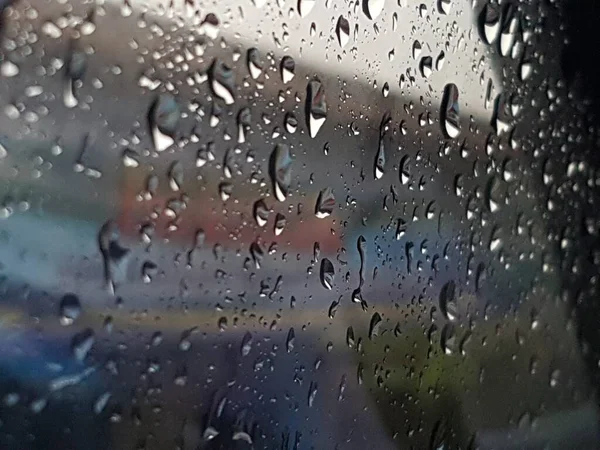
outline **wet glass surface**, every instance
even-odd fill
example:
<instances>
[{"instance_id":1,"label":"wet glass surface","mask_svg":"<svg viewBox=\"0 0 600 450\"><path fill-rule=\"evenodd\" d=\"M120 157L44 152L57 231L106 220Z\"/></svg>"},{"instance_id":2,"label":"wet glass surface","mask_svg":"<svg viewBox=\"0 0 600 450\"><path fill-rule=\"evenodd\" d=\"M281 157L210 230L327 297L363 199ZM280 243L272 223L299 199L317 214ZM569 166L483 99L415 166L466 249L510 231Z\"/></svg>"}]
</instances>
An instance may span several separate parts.
<instances>
[{"instance_id":1,"label":"wet glass surface","mask_svg":"<svg viewBox=\"0 0 600 450\"><path fill-rule=\"evenodd\" d=\"M260 0L201 2L193 0L1 1L0 133L0 449L489 449L594 449L600 444L596 395L599 341L593 341L600 258L598 208L597 136L591 103L582 96L584 82L564 77L566 7L560 2L361 0L356 2Z\"/></svg>"}]
</instances>

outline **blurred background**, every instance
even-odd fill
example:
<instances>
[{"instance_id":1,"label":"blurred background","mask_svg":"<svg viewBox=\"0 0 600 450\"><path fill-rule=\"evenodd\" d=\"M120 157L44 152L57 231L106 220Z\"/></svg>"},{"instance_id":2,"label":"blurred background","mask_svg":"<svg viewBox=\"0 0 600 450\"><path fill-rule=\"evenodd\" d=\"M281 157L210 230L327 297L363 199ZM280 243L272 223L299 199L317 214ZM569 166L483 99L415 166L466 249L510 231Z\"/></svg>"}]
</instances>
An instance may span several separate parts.
<instances>
[{"instance_id":1,"label":"blurred background","mask_svg":"<svg viewBox=\"0 0 600 450\"><path fill-rule=\"evenodd\" d=\"M257 0L210 2L191 0L1 0L0 90L0 449L365 449L598 449L598 382L598 186L594 41L594 5L566 1L402 0L323 1Z\"/></svg>"}]
</instances>

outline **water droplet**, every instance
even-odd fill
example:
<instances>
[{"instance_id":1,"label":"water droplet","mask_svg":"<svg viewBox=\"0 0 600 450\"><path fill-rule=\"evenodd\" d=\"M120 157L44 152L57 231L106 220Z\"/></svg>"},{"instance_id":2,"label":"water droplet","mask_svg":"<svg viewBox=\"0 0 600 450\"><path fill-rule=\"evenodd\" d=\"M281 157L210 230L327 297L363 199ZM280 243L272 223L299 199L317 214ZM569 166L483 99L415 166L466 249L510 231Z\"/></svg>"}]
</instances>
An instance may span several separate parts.
<instances>
[{"instance_id":1,"label":"water droplet","mask_svg":"<svg viewBox=\"0 0 600 450\"><path fill-rule=\"evenodd\" d=\"M441 337L441 342L440 340L442 350L445 354L450 355L456 353L457 339L455 329L451 323L447 323L442 330Z\"/></svg>"},{"instance_id":2,"label":"water droplet","mask_svg":"<svg viewBox=\"0 0 600 450\"><path fill-rule=\"evenodd\" d=\"M254 212L254 217L256 222L259 227L265 226L268 220L269 210L265 204L264 200L260 199L261 200L256 201L253 208Z\"/></svg>"},{"instance_id":3,"label":"water droplet","mask_svg":"<svg viewBox=\"0 0 600 450\"><path fill-rule=\"evenodd\" d=\"M156 151L160 152L165 150L174 143L174 138L180 119L181 114L179 106L174 96L168 93L164 93L159 95L153 103L150 109L148 118L153 144Z\"/></svg>"},{"instance_id":4,"label":"water droplet","mask_svg":"<svg viewBox=\"0 0 600 450\"><path fill-rule=\"evenodd\" d=\"M291 353L293 351L295 342L295 332L293 327L289 329L286 340L286 349L287 353Z\"/></svg>"},{"instance_id":5,"label":"water droplet","mask_svg":"<svg viewBox=\"0 0 600 450\"><path fill-rule=\"evenodd\" d=\"M285 227L286 223L286 219L284 215L280 213L277 213L275 220L274 227L274 233L277 237L278 236L282 233Z\"/></svg>"},{"instance_id":6,"label":"water droplet","mask_svg":"<svg viewBox=\"0 0 600 450\"><path fill-rule=\"evenodd\" d=\"M348 20L341 16L340 16L337 23L336 30L336 34L338 41L339 45L343 48L349 41L350 26Z\"/></svg>"},{"instance_id":7,"label":"water droplet","mask_svg":"<svg viewBox=\"0 0 600 450\"><path fill-rule=\"evenodd\" d=\"M235 87L234 72L226 63L219 59L215 58L209 70L209 76L213 93L225 102L225 104L230 105L234 103L234 93Z\"/></svg>"},{"instance_id":8,"label":"water droplet","mask_svg":"<svg viewBox=\"0 0 600 450\"><path fill-rule=\"evenodd\" d=\"M78 100L75 88L76 83L81 81L83 78L87 68L87 56L84 51L72 49L66 64L66 78L65 87L63 93L63 102L67 108L72 108L78 105Z\"/></svg>"},{"instance_id":9,"label":"water droplet","mask_svg":"<svg viewBox=\"0 0 600 450\"><path fill-rule=\"evenodd\" d=\"M183 182L183 165L179 161L175 161L171 166L169 170L169 185L171 189L176 192L180 190Z\"/></svg>"},{"instance_id":10,"label":"water droplet","mask_svg":"<svg viewBox=\"0 0 600 450\"><path fill-rule=\"evenodd\" d=\"M80 316L82 311L80 302L77 296L73 294L67 294L62 297L60 304L60 321L61 325L66 326L71 325Z\"/></svg>"},{"instance_id":11,"label":"water droplet","mask_svg":"<svg viewBox=\"0 0 600 450\"><path fill-rule=\"evenodd\" d=\"M454 83L450 83L445 86L442 102L441 116L443 124L443 130L447 138L455 138L459 135L461 130L459 112L459 102L458 104L459 92L457 87Z\"/></svg>"},{"instance_id":12,"label":"water droplet","mask_svg":"<svg viewBox=\"0 0 600 450\"><path fill-rule=\"evenodd\" d=\"M238 143L244 143L246 140L246 136L250 129L251 124L252 120L250 107L245 107L239 110L237 118L238 126Z\"/></svg>"},{"instance_id":13,"label":"water droplet","mask_svg":"<svg viewBox=\"0 0 600 450\"><path fill-rule=\"evenodd\" d=\"M377 312L376 312L372 315L369 326L369 331L368 335L370 340L379 335L382 319L379 313Z\"/></svg>"},{"instance_id":14,"label":"water droplet","mask_svg":"<svg viewBox=\"0 0 600 450\"><path fill-rule=\"evenodd\" d=\"M306 119L310 135L313 139L322 127L326 119L327 111L327 106L324 88L321 82L316 78L308 83L307 90L306 113Z\"/></svg>"},{"instance_id":15,"label":"water droplet","mask_svg":"<svg viewBox=\"0 0 600 450\"><path fill-rule=\"evenodd\" d=\"M444 284L440 292L439 301L440 310L445 319L452 321L456 320L457 316L456 289L455 282L451 280Z\"/></svg>"},{"instance_id":16,"label":"water droplet","mask_svg":"<svg viewBox=\"0 0 600 450\"><path fill-rule=\"evenodd\" d=\"M287 113L285 117L285 127L288 133L292 134L296 131L298 126L298 122L296 118L293 114L294 113Z\"/></svg>"},{"instance_id":17,"label":"water droplet","mask_svg":"<svg viewBox=\"0 0 600 450\"><path fill-rule=\"evenodd\" d=\"M241 355L245 357L249 354L252 348L253 341L253 337L251 333L248 330L244 335L242 340L241 351Z\"/></svg>"},{"instance_id":18,"label":"water droplet","mask_svg":"<svg viewBox=\"0 0 600 450\"><path fill-rule=\"evenodd\" d=\"M385 0L363 0L363 11L369 19L374 20L380 15L384 7Z\"/></svg>"},{"instance_id":19,"label":"water droplet","mask_svg":"<svg viewBox=\"0 0 600 450\"><path fill-rule=\"evenodd\" d=\"M332 189L328 187L320 191L317 200L315 207L315 216L320 219L328 217L332 213L334 208L336 204L334 195Z\"/></svg>"},{"instance_id":20,"label":"water droplet","mask_svg":"<svg viewBox=\"0 0 600 450\"><path fill-rule=\"evenodd\" d=\"M500 209L503 195L502 194L502 189L501 184L496 177L492 177L487 184L485 192L485 198L487 206L489 211L493 213L497 212Z\"/></svg>"},{"instance_id":21,"label":"water droplet","mask_svg":"<svg viewBox=\"0 0 600 450\"><path fill-rule=\"evenodd\" d=\"M407 225L405 220L401 218L399 218L397 222L396 235L396 240L400 240L406 233L406 231Z\"/></svg>"},{"instance_id":22,"label":"water droplet","mask_svg":"<svg viewBox=\"0 0 600 450\"><path fill-rule=\"evenodd\" d=\"M422 50L422 46L420 42L421 41L415 40L413 44L412 53L413 59L417 60L418 59L420 55Z\"/></svg>"},{"instance_id":23,"label":"water droplet","mask_svg":"<svg viewBox=\"0 0 600 450\"><path fill-rule=\"evenodd\" d=\"M426 79L430 77L433 72L432 68L433 64L433 60L431 56L426 56L422 58L421 59L420 64L419 66L421 74Z\"/></svg>"},{"instance_id":24,"label":"water droplet","mask_svg":"<svg viewBox=\"0 0 600 450\"><path fill-rule=\"evenodd\" d=\"M326 289L331 290L333 286L333 283L335 274L334 267L331 261L327 258L323 258L321 262L320 273L320 279L322 284Z\"/></svg>"},{"instance_id":25,"label":"water droplet","mask_svg":"<svg viewBox=\"0 0 600 450\"><path fill-rule=\"evenodd\" d=\"M227 201L230 197L232 193L233 189L233 184L228 182L221 182L219 185L219 194L223 202Z\"/></svg>"},{"instance_id":26,"label":"water droplet","mask_svg":"<svg viewBox=\"0 0 600 450\"><path fill-rule=\"evenodd\" d=\"M300 17L304 18L305 17L311 12L314 7L316 3L316 0L298 0L298 11L300 15Z\"/></svg>"},{"instance_id":27,"label":"water droplet","mask_svg":"<svg viewBox=\"0 0 600 450\"><path fill-rule=\"evenodd\" d=\"M313 405L316 397L318 386L316 382L311 382L309 387L308 400L308 406L310 409Z\"/></svg>"},{"instance_id":28,"label":"water droplet","mask_svg":"<svg viewBox=\"0 0 600 450\"><path fill-rule=\"evenodd\" d=\"M130 250L120 245L119 240L119 230L116 223L112 221L107 221L101 228L99 235L99 248L104 260L104 280L110 292L114 294L117 282L122 280L125 276L130 254Z\"/></svg>"},{"instance_id":29,"label":"water droplet","mask_svg":"<svg viewBox=\"0 0 600 450\"><path fill-rule=\"evenodd\" d=\"M211 142L207 145L201 147L198 151L196 162L196 167L203 167L206 163L210 161L214 161L215 157L214 152L214 143Z\"/></svg>"},{"instance_id":30,"label":"water droplet","mask_svg":"<svg viewBox=\"0 0 600 450\"><path fill-rule=\"evenodd\" d=\"M9 60L5 60L0 66L0 74L5 77L13 77L19 74L19 67L15 64Z\"/></svg>"},{"instance_id":31,"label":"water droplet","mask_svg":"<svg viewBox=\"0 0 600 450\"><path fill-rule=\"evenodd\" d=\"M74 357L79 361L83 361L86 357L93 346L95 342L95 337L94 333L92 329L88 328L77 334L73 338L71 344L71 350Z\"/></svg>"},{"instance_id":32,"label":"water droplet","mask_svg":"<svg viewBox=\"0 0 600 450\"><path fill-rule=\"evenodd\" d=\"M289 146L285 144L278 144L273 151L270 158L270 175L272 180L273 190L274 194L278 201L283 202L287 197L291 182L291 165L293 160L290 155Z\"/></svg>"},{"instance_id":33,"label":"water droplet","mask_svg":"<svg viewBox=\"0 0 600 450\"><path fill-rule=\"evenodd\" d=\"M145 261L142 266L142 279L145 284L148 284L152 282L153 277L155 277L158 273L158 267L154 262L150 261Z\"/></svg>"},{"instance_id":34,"label":"water droplet","mask_svg":"<svg viewBox=\"0 0 600 450\"><path fill-rule=\"evenodd\" d=\"M508 56L511 52L515 42L517 30L519 23L519 21L513 5L509 4L506 9L502 21L502 27L500 39L500 52L502 56Z\"/></svg>"},{"instance_id":35,"label":"water droplet","mask_svg":"<svg viewBox=\"0 0 600 450\"><path fill-rule=\"evenodd\" d=\"M500 30L500 13L499 6L488 2L482 12L480 19L482 32L482 36L484 40L487 44L493 44L497 38Z\"/></svg>"},{"instance_id":36,"label":"water droplet","mask_svg":"<svg viewBox=\"0 0 600 450\"><path fill-rule=\"evenodd\" d=\"M262 248L259 244L258 242L253 242L250 247L250 251L251 255L254 265L257 270L260 269L264 256L264 252Z\"/></svg>"},{"instance_id":37,"label":"water droplet","mask_svg":"<svg viewBox=\"0 0 600 450\"><path fill-rule=\"evenodd\" d=\"M451 8L452 4L452 0L438 0L438 9L440 13L447 15L450 13Z\"/></svg>"},{"instance_id":38,"label":"water droplet","mask_svg":"<svg viewBox=\"0 0 600 450\"><path fill-rule=\"evenodd\" d=\"M136 151L129 149L125 149L122 154L122 161L124 166L126 167L135 168L139 166L139 155Z\"/></svg>"},{"instance_id":39,"label":"water droplet","mask_svg":"<svg viewBox=\"0 0 600 450\"><path fill-rule=\"evenodd\" d=\"M263 69L263 65L261 61L259 52L257 48L250 48L247 53L247 64L250 75L253 79L257 79L262 73Z\"/></svg>"},{"instance_id":40,"label":"water droplet","mask_svg":"<svg viewBox=\"0 0 600 450\"><path fill-rule=\"evenodd\" d=\"M443 51L441 51L436 59L436 69L437 71L441 71L443 67L445 60L445 52Z\"/></svg>"},{"instance_id":41,"label":"water droplet","mask_svg":"<svg viewBox=\"0 0 600 450\"><path fill-rule=\"evenodd\" d=\"M295 74L295 62L293 58L289 56L284 56L282 59L280 69L282 81L285 85L289 82L294 78Z\"/></svg>"},{"instance_id":42,"label":"water droplet","mask_svg":"<svg viewBox=\"0 0 600 450\"><path fill-rule=\"evenodd\" d=\"M411 161L409 155L404 155L401 160L400 163L399 177L402 184L403 185L407 185L410 180L410 165Z\"/></svg>"}]
</instances>

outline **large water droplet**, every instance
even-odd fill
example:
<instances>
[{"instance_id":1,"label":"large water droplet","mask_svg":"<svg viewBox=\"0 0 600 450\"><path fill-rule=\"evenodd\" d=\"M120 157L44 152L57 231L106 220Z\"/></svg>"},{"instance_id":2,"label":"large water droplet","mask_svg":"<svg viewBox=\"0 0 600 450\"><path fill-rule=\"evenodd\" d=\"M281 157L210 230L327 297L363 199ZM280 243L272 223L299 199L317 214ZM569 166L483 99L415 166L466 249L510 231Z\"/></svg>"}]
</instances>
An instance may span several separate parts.
<instances>
[{"instance_id":1,"label":"large water droplet","mask_svg":"<svg viewBox=\"0 0 600 450\"><path fill-rule=\"evenodd\" d=\"M280 69L282 81L285 84L289 82L294 78L295 74L295 63L294 59L290 56L284 56L282 59Z\"/></svg>"},{"instance_id":2,"label":"large water droplet","mask_svg":"<svg viewBox=\"0 0 600 450\"><path fill-rule=\"evenodd\" d=\"M380 124L378 145L378 149L375 161L374 170L374 175L376 179L380 179L383 175L385 171L386 156L385 153L385 138L386 134L390 127L391 123L391 115L387 111L383 116Z\"/></svg>"},{"instance_id":3,"label":"large water droplet","mask_svg":"<svg viewBox=\"0 0 600 450\"><path fill-rule=\"evenodd\" d=\"M439 301L440 310L443 316L448 320L452 321L456 320L457 316L456 291L456 287L455 282L451 280L444 284L440 292Z\"/></svg>"},{"instance_id":4,"label":"large water droplet","mask_svg":"<svg viewBox=\"0 0 600 450\"><path fill-rule=\"evenodd\" d=\"M313 139L322 127L326 119L327 111L327 106L324 88L321 82L316 78L308 83L307 90L306 113L306 119L310 135Z\"/></svg>"},{"instance_id":5,"label":"large water droplet","mask_svg":"<svg viewBox=\"0 0 600 450\"><path fill-rule=\"evenodd\" d=\"M411 174L410 173L410 165L411 161L409 155L404 155L401 160L400 163L399 177L402 184L405 185L410 181Z\"/></svg>"},{"instance_id":6,"label":"large water droplet","mask_svg":"<svg viewBox=\"0 0 600 450\"><path fill-rule=\"evenodd\" d=\"M84 51L76 49L72 49L69 55L66 65L66 76L65 85L63 93L63 100L65 107L72 108L78 105L78 98L76 90L76 84L82 80L85 74L87 67L87 56Z\"/></svg>"},{"instance_id":7,"label":"large water droplet","mask_svg":"<svg viewBox=\"0 0 600 450\"><path fill-rule=\"evenodd\" d=\"M447 138L455 138L460 134L461 130L459 112L459 105L458 101L459 97L459 92L457 87L454 83L450 83L445 86L442 102L441 115L443 130Z\"/></svg>"},{"instance_id":8,"label":"large water droplet","mask_svg":"<svg viewBox=\"0 0 600 450\"><path fill-rule=\"evenodd\" d=\"M262 73L263 69L263 64L262 64L259 52L257 48L250 48L247 53L247 64L250 75L253 79L257 79Z\"/></svg>"},{"instance_id":9,"label":"large water droplet","mask_svg":"<svg viewBox=\"0 0 600 450\"><path fill-rule=\"evenodd\" d=\"M446 15L450 14L450 12L452 4L452 0L438 0L438 8L439 12Z\"/></svg>"},{"instance_id":10,"label":"large water droplet","mask_svg":"<svg viewBox=\"0 0 600 450\"><path fill-rule=\"evenodd\" d=\"M422 76L426 79L430 77L433 72L432 68L433 66L433 60L431 56L425 56L421 59L419 67Z\"/></svg>"},{"instance_id":11,"label":"large water droplet","mask_svg":"<svg viewBox=\"0 0 600 450\"><path fill-rule=\"evenodd\" d=\"M104 264L104 278L106 285L110 292L114 294L117 283L125 278L127 266L130 254L130 250L120 245L119 240L119 230L117 224L113 221L107 221L101 228L99 234L99 248L102 255Z\"/></svg>"},{"instance_id":12,"label":"large water droplet","mask_svg":"<svg viewBox=\"0 0 600 450\"><path fill-rule=\"evenodd\" d=\"M175 161L171 166L169 170L169 185L171 189L176 192L180 190L183 182L183 166L180 161Z\"/></svg>"},{"instance_id":13,"label":"large water droplet","mask_svg":"<svg viewBox=\"0 0 600 450\"><path fill-rule=\"evenodd\" d=\"M350 26L348 20L342 16L340 16L337 23L336 28L336 34L340 47L344 47L349 41Z\"/></svg>"},{"instance_id":14,"label":"large water droplet","mask_svg":"<svg viewBox=\"0 0 600 450\"><path fill-rule=\"evenodd\" d=\"M250 352L252 347L253 341L253 337L252 335L248 330L244 335L243 337L240 351L242 356L247 356Z\"/></svg>"},{"instance_id":15,"label":"large water droplet","mask_svg":"<svg viewBox=\"0 0 600 450\"><path fill-rule=\"evenodd\" d=\"M382 319L379 313L377 312L376 312L372 315L369 326L369 331L368 335L371 340L375 337L379 335L380 327L381 327Z\"/></svg>"},{"instance_id":16,"label":"large water droplet","mask_svg":"<svg viewBox=\"0 0 600 450\"><path fill-rule=\"evenodd\" d=\"M238 143L244 143L246 140L246 136L250 129L252 119L251 114L251 110L247 107L243 107L239 112L237 117L238 125Z\"/></svg>"},{"instance_id":17,"label":"large water droplet","mask_svg":"<svg viewBox=\"0 0 600 450\"><path fill-rule=\"evenodd\" d=\"M374 20L380 15L384 7L385 0L363 0L363 11L369 19Z\"/></svg>"},{"instance_id":18,"label":"large water droplet","mask_svg":"<svg viewBox=\"0 0 600 450\"><path fill-rule=\"evenodd\" d=\"M311 12L314 7L316 3L316 0L298 0L298 11L301 17L305 17Z\"/></svg>"},{"instance_id":19,"label":"large water droplet","mask_svg":"<svg viewBox=\"0 0 600 450\"><path fill-rule=\"evenodd\" d=\"M95 342L95 337L94 333L92 329L88 328L77 334L73 338L71 344L71 350L74 357L79 361L83 361L86 357L93 346Z\"/></svg>"},{"instance_id":20,"label":"large water droplet","mask_svg":"<svg viewBox=\"0 0 600 450\"><path fill-rule=\"evenodd\" d=\"M272 180L273 190L274 194L278 201L283 202L287 196L291 182L291 165L293 160L290 155L289 146L285 144L278 144L273 151L270 158L270 175Z\"/></svg>"},{"instance_id":21,"label":"large water droplet","mask_svg":"<svg viewBox=\"0 0 600 450\"><path fill-rule=\"evenodd\" d=\"M331 261L327 258L323 258L321 262L320 271L320 277L321 283L326 289L331 290L333 286L333 283L335 274L334 267Z\"/></svg>"},{"instance_id":22,"label":"large water droplet","mask_svg":"<svg viewBox=\"0 0 600 450\"><path fill-rule=\"evenodd\" d=\"M260 269L264 256L264 252L262 248L258 242L253 242L250 247L250 251L251 255L254 265L257 270Z\"/></svg>"},{"instance_id":23,"label":"large water droplet","mask_svg":"<svg viewBox=\"0 0 600 450\"><path fill-rule=\"evenodd\" d=\"M491 3L488 3L483 10L480 17L480 25L482 37L487 44L491 44L494 43L498 36L500 29L500 13L499 6Z\"/></svg>"},{"instance_id":24,"label":"large water droplet","mask_svg":"<svg viewBox=\"0 0 600 450\"><path fill-rule=\"evenodd\" d=\"M282 233L285 227L286 223L286 219L284 215L280 213L277 213L275 220L274 227L274 233L277 237L278 236Z\"/></svg>"},{"instance_id":25,"label":"large water droplet","mask_svg":"<svg viewBox=\"0 0 600 450\"><path fill-rule=\"evenodd\" d=\"M264 200L260 199L261 200L256 201L253 208L254 212L254 217L256 222L259 227L263 227L268 221L269 210L265 204Z\"/></svg>"},{"instance_id":26,"label":"large water droplet","mask_svg":"<svg viewBox=\"0 0 600 450\"><path fill-rule=\"evenodd\" d=\"M511 52L515 42L519 21L514 6L509 4L504 12L502 22L502 27L500 39L500 52L502 56L508 56Z\"/></svg>"},{"instance_id":27,"label":"large water droplet","mask_svg":"<svg viewBox=\"0 0 600 450\"><path fill-rule=\"evenodd\" d=\"M234 72L226 63L217 58L215 58L209 70L209 76L212 90L214 94L225 102L225 104L229 105L233 104L235 100L234 95L235 85Z\"/></svg>"},{"instance_id":28,"label":"large water droplet","mask_svg":"<svg viewBox=\"0 0 600 450\"><path fill-rule=\"evenodd\" d=\"M328 187L322 190L321 190L318 196L317 201L315 205L315 216L322 219L328 217L332 213L335 206L335 198L332 189Z\"/></svg>"},{"instance_id":29,"label":"large water droplet","mask_svg":"<svg viewBox=\"0 0 600 450\"><path fill-rule=\"evenodd\" d=\"M81 315L81 305L79 299L76 295L72 294L67 294L62 297L60 304L60 323L65 326L70 325Z\"/></svg>"},{"instance_id":30,"label":"large water droplet","mask_svg":"<svg viewBox=\"0 0 600 450\"><path fill-rule=\"evenodd\" d=\"M174 143L174 138L180 119L181 114L179 106L174 96L168 93L163 93L158 96L151 106L148 117L148 121L155 150L159 152L164 151Z\"/></svg>"}]
</instances>

